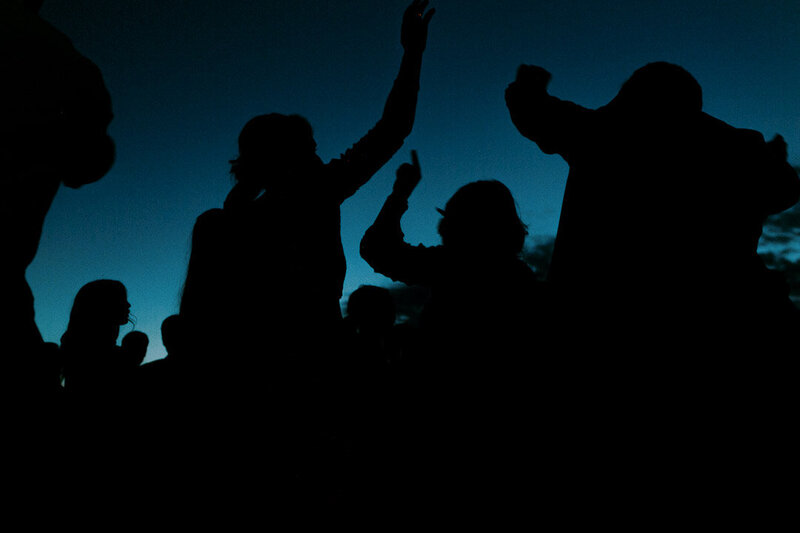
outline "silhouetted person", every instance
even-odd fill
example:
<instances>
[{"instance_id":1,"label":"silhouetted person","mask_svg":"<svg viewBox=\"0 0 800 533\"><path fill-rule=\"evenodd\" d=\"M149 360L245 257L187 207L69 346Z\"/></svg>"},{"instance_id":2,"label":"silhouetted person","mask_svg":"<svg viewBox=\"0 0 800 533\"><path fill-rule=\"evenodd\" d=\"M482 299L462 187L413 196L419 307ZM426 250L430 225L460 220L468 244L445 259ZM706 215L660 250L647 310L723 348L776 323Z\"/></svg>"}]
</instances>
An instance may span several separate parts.
<instances>
[{"instance_id":1,"label":"silhouetted person","mask_svg":"<svg viewBox=\"0 0 800 533\"><path fill-rule=\"evenodd\" d=\"M176 313L163 320L161 326L161 338L167 353L165 357L142 364L138 369L135 386L135 399L137 407L137 419L143 440L152 442L156 440L160 443L158 451L149 454L149 468L154 470L154 475L161 475L180 461L183 468L192 469L194 461L213 450L216 442L203 434L203 428L208 427L208 415L203 404L197 405L197 395L200 388L191 386L196 377L187 363L187 341L182 317Z\"/></svg>"},{"instance_id":2,"label":"silhouetted person","mask_svg":"<svg viewBox=\"0 0 800 533\"><path fill-rule=\"evenodd\" d=\"M120 281L103 279L87 283L78 291L73 304L67 329L61 338L61 348L64 361L65 389L71 396L99 404L110 399L118 399L129 392L122 384L127 385L127 378L133 365L117 343L121 326L129 322L130 307L125 287Z\"/></svg>"},{"instance_id":3,"label":"silhouetted person","mask_svg":"<svg viewBox=\"0 0 800 533\"><path fill-rule=\"evenodd\" d=\"M506 357L504 350L519 346L523 333L536 326L532 322L544 290L533 272L519 257L527 231L517 214L515 202L508 188L498 181L476 181L461 187L446 204L438 229L443 243L439 246L412 246L404 241L400 223L401 217L408 207L407 200L420 178L417 163L401 165L394 187L375 222L367 231L361 243L361 256L378 272L400 282L431 287L431 298L422 312L421 327L431 335L443 364L450 366L483 365L487 362L482 350L497 350Z\"/></svg>"},{"instance_id":4,"label":"silhouetted person","mask_svg":"<svg viewBox=\"0 0 800 533\"><path fill-rule=\"evenodd\" d=\"M352 459L350 465L352 485L349 492L357 504L380 512L398 512L408 500L409 491L415 492L410 486L401 482L405 477L408 461L413 462L409 452L418 433L419 419L410 405L418 401L418 389L408 386L408 373L420 368L407 369L405 359L409 348L401 337L404 326L397 325L397 307L392 292L387 288L370 285L362 285L352 293L347 300L345 321L351 336L340 370L344 375L338 379L343 390L345 419L349 425L345 436L353 440L350 446Z\"/></svg>"},{"instance_id":5,"label":"silhouetted person","mask_svg":"<svg viewBox=\"0 0 800 533\"><path fill-rule=\"evenodd\" d=\"M374 367L381 368L387 367L393 364L399 364L401 356L398 346L394 345L392 335L397 315L394 301L391 293L387 288L370 285L362 285L349 296L347 303L345 321L361 354L366 359L362 364Z\"/></svg>"},{"instance_id":6,"label":"silhouetted person","mask_svg":"<svg viewBox=\"0 0 800 533\"><path fill-rule=\"evenodd\" d=\"M239 154L230 167L236 182L222 209L214 209L199 216L193 231L192 251L179 311L197 344L192 350L193 360L212 366L216 384L223 385L226 374L239 393L250 388L236 382L247 379L257 391L267 384L293 390L292 379L310 383L320 378L325 352L333 350L341 335L341 311L339 305L346 268L340 233L340 205L374 175L395 153L413 127L422 57L433 9L424 14L427 2L415 0L404 13L401 36L404 53L399 72L389 95L382 116L373 129L337 159L324 164L317 154L311 125L299 115L266 114L251 119L239 134Z\"/></svg>"},{"instance_id":7,"label":"silhouetted person","mask_svg":"<svg viewBox=\"0 0 800 533\"><path fill-rule=\"evenodd\" d=\"M645 517L703 511L716 518L734 508L751 507L783 497L769 488L782 485L773 474L791 458L782 429L790 416L788 392L793 386L785 376L797 374L791 356L797 324L785 282L778 273L767 270L756 251L765 217L791 207L800 197L800 181L786 160L785 144L779 136L767 143L760 133L731 126L703 112L702 87L684 68L659 61L638 69L608 104L594 111L547 94L550 73L539 67L523 65L505 95L515 127L547 154L559 153L570 166L549 276L558 289L565 312L559 345L571 364L573 384L561 398L572 399L572 410L555 411L572 424L549 427L548 435L570 435L551 447L556 464L570 465L574 476L591 489L579 505L627 517L634 508Z\"/></svg>"},{"instance_id":8,"label":"silhouetted person","mask_svg":"<svg viewBox=\"0 0 800 533\"><path fill-rule=\"evenodd\" d=\"M131 367L135 368L141 365L146 357L149 339L145 333L140 331L132 331L124 336L120 344L124 354L125 359L129 363Z\"/></svg>"},{"instance_id":9,"label":"silhouetted person","mask_svg":"<svg viewBox=\"0 0 800 533\"><path fill-rule=\"evenodd\" d=\"M162 341L167 353L167 357L178 359L185 356L186 346L187 341L185 337L185 333L180 315L169 315L162 323L161 328Z\"/></svg>"},{"instance_id":10,"label":"silhouetted person","mask_svg":"<svg viewBox=\"0 0 800 533\"><path fill-rule=\"evenodd\" d=\"M98 180L109 170L114 158L114 145L106 130L112 118L110 98L98 69L93 63L75 50L69 39L38 16L40 1L6 1L0 2L0 64L4 80L0 88L0 106L3 118L0 122L0 228L3 250L0 268L0 287L4 300L0 317L0 335L4 340L4 356L20 364L3 369L14 377L6 378L22 388L39 378L33 374L30 358L41 357L42 340L34 321L33 297L25 278L25 270L35 256L46 215L61 182L73 189Z\"/></svg>"},{"instance_id":11,"label":"silhouetted person","mask_svg":"<svg viewBox=\"0 0 800 533\"><path fill-rule=\"evenodd\" d=\"M140 378L141 366L147 354L147 350L149 343L149 338L144 332L138 331L131 331L124 336L120 342L119 350L120 364L120 390L125 390L131 397L139 386Z\"/></svg>"},{"instance_id":12,"label":"silhouetted person","mask_svg":"<svg viewBox=\"0 0 800 533\"><path fill-rule=\"evenodd\" d=\"M594 111L547 94L550 73L539 67L523 65L505 95L514 125L546 153L562 155L570 167L549 277L561 290L571 316L596 333L613 345L623 343L633 350L653 336L669 340L669 346L678 347L687 342L704 346L735 332L761 336L763 328L786 328L773 322L788 309L788 291L778 275L767 271L756 252L765 217L793 206L800 194L800 181L786 161L785 145L779 137L768 143L755 131L735 128L702 112L702 87L685 69L673 64L656 61L637 70L608 104Z\"/></svg>"},{"instance_id":13,"label":"silhouetted person","mask_svg":"<svg viewBox=\"0 0 800 533\"><path fill-rule=\"evenodd\" d=\"M343 361L342 370L347 373L347 379L359 388L385 389L389 376L401 362L402 354L393 334L396 318L396 307L390 291L386 288L372 285L363 285L351 293L347 300L345 322L349 336L347 353L342 357Z\"/></svg>"},{"instance_id":14,"label":"silhouetted person","mask_svg":"<svg viewBox=\"0 0 800 533\"><path fill-rule=\"evenodd\" d=\"M520 428L521 416L529 407L524 393L532 384L535 361L547 355L526 349L533 338L545 338L548 333L541 320L546 305L545 290L531 269L519 258L527 231L518 215L515 202L508 188L499 181L475 181L460 188L446 203L438 229L443 243L438 246L413 245L406 243L399 223L408 206L408 198L422 176L413 151L414 164L404 164L399 168L393 190L373 225L368 229L361 242L361 255L376 271L399 282L430 286L431 296L422 313L423 348L408 365L417 380L409 396L414 398L408 429L419 435L411 448L422 454L410 462L426 466L419 475L428 476L438 495L427 492L424 499L483 502L493 498L506 489L505 468L490 473L501 461L517 461L523 441L514 433Z\"/></svg>"},{"instance_id":15,"label":"silhouetted person","mask_svg":"<svg viewBox=\"0 0 800 533\"><path fill-rule=\"evenodd\" d=\"M341 296L346 267L340 232L340 205L372 177L402 145L414 123L423 52L433 10L426 11L427 1L414 0L404 13L400 38L405 53L379 122L340 157L324 163L316 153L316 144L310 123L301 116L273 113L254 117L245 124L238 138L239 156L230 163L235 183L222 208L200 214L193 229L191 254L179 311L189 334L192 371L200 374L198 394L211 409L206 419L222 438L215 441L242 460L279 457L287 476L270 475L271 483L287 483L286 494L296 490L313 501L334 491L332 470L342 452L336 436L334 384L328 378L342 341ZM268 432L261 424L267 419Z\"/></svg>"},{"instance_id":16,"label":"silhouetted person","mask_svg":"<svg viewBox=\"0 0 800 533\"><path fill-rule=\"evenodd\" d=\"M391 293L387 288L371 285L363 285L351 293L347 301L345 321L349 337L346 352L341 358L342 362L340 371L347 374L346 380L355 384L355 388L373 388L380 394L384 394L398 376L402 363L403 356L400 343L395 335L396 307Z\"/></svg>"},{"instance_id":17,"label":"silhouetted person","mask_svg":"<svg viewBox=\"0 0 800 533\"><path fill-rule=\"evenodd\" d=\"M139 373L140 393L149 398L148 402L156 408L163 407L163 403L174 399L185 394L187 381L191 379L191 375L186 371L186 360L191 355L187 353L187 339L182 317L176 313L164 319L161 326L161 332L162 342L167 353L164 358L155 360L142 365Z\"/></svg>"},{"instance_id":18,"label":"silhouetted person","mask_svg":"<svg viewBox=\"0 0 800 533\"><path fill-rule=\"evenodd\" d=\"M396 320L396 310L393 298L390 291L386 288L372 285L362 285L349 296L346 307L346 314L352 328L357 332L364 332L381 336L390 331Z\"/></svg>"}]
</instances>

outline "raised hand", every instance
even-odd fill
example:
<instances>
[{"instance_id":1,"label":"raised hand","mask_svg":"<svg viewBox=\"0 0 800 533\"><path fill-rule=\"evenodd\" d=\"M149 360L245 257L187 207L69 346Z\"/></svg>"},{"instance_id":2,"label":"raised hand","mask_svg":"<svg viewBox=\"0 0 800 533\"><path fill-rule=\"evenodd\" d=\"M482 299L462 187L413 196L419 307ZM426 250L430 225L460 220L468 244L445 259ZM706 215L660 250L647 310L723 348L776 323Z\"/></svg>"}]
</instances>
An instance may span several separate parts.
<instances>
[{"instance_id":1,"label":"raised hand","mask_svg":"<svg viewBox=\"0 0 800 533\"><path fill-rule=\"evenodd\" d=\"M546 70L537 66L524 64L519 66L516 78L507 88L505 92L505 96L507 104L510 109L518 107L528 100L532 94L544 93L551 78L551 74Z\"/></svg>"},{"instance_id":2,"label":"raised hand","mask_svg":"<svg viewBox=\"0 0 800 533\"><path fill-rule=\"evenodd\" d=\"M538 66L522 64L518 67L516 81L518 84L534 88L541 88L545 89L551 78L551 74L543 68Z\"/></svg>"},{"instance_id":3,"label":"raised hand","mask_svg":"<svg viewBox=\"0 0 800 533\"><path fill-rule=\"evenodd\" d=\"M784 139L781 135L777 134L771 140L767 142L767 144L771 152L783 162L787 161L788 157L788 148L787 144Z\"/></svg>"},{"instance_id":4,"label":"raised hand","mask_svg":"<svg viewBox=\"0 0 800 533\"><path fill-rule=\"evenodd\" d=\"M393 194L403 198L408 199L415 188L421 180L421 172L417 152L413 149L411 152L412 163L404 163L397 169L396 178L393 188Z\"/></svg>"},{"instance_id":5,"label":"raised hand","mask_svg":"<svg viewBox=\"0 0 800 533\"><path fill-rule=\"evenodd\" d=\"M404 13L401 31L401 44L406 51L422 52L426 47L428 25L436 9L431 9L426 13L424 13L428 4L428 0L413 0Z\"/></svg>"}]
</instances>

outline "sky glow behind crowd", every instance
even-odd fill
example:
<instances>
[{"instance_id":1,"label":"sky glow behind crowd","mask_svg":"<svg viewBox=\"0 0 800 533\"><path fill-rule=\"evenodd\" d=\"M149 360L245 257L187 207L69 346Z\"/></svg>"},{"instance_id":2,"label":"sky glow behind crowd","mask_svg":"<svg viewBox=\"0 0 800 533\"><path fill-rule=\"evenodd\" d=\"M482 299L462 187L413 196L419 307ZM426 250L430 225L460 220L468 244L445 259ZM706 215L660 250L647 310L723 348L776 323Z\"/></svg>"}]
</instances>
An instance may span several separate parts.
<instances>
[{"instance_id":1,"label":"sky glow behind crowd","mask_svg":"<svg viewBox=\"0 0 800 533\"><path fill-rule=\"evenodd\" d=\"M224 0L146 0L111 2L96 0L45 0L41 16L68 35L79 50L100 66L112 96L115 116L110 131L117 144L117 161L105 179L76 191L61 188L48 216L39 252L27 275L36 299L37 323L46 341L57 342L66 327L72 300L81 285L98 278L118 279L127 286L136 326L150 337L149 361L164 356L159 329L162 320L177 311L194 219L205 210L220 206L231 186L228 161L237 155L236 137L250 117L272 111L305 115L314 128L320 156L326 161L338 156L370 129L378 119L403 55L398 34L406 0L270 1ZM424 178L412 197L403 227L409 243L437 244L437 211L462 184L479 179L500 179L512 190L532 237L555 235L568 166L557 156L547 156L517 132L508 117L502 94L520 63L538 64L552 72L551 93L593 109L607 103L634 69L659 59L680 64L693 74L704 89L705 111L731 124L785 137L793 165L800 161L800 3L793 1L523 1L431 0L437 11L432 21L423 66L416 123L402 150L342 207L342 237L348 261L345 296L361 284L389 284L389 280L377 274L358 256L358 242L391 190L395 171L414 148L419 154Z\"/></svg>"}]
</instances>

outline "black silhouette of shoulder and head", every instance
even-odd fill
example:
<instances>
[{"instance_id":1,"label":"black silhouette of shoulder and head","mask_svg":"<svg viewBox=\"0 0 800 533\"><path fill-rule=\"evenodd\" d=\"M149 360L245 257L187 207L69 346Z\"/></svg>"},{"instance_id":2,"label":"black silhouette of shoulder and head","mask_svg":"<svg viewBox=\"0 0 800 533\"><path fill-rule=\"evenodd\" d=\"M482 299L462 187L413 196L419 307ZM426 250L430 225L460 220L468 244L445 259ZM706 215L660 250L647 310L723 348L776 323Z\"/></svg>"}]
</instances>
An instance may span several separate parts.
<instances>
[{"instance_id":1,"label":"black silhouette of shoulder and head","mask_svg":"<svg viewBox=\"0 0 800 533\"><path fill-rule=\"evenodd\" d=\"M549 275L558 288L559 304L564 308L556 332L558 354L577 354L581 364L572 365L567 379L552 381L577 398L574 409L566 402L554 410L564 421L576 414L610 438L598 440L592 456L614 466L614 477L636 480L630 493L621 486L590 496L598 502L637 498L635 491L668 502L674 492L702 478L703 493L715 493L721 502L759 500L763 487L781 484L761 467L765 456L776 457L776 463L791 460L791 453L775 453L775 444L783 437L764 438L766 426L783 427L780 421L792 417L781 394L793 388L782 376L794 374L790 354L796 350L797 314L786 291L756 252L765 217L790 207L800 199L800 180L787 162L785 144L779 136L767 143L760 132L734 127L702 111L703 95L699 82L681 66L657 61L635 71L608 105L592 110L546 93L549 73L540 67L523 66L505 94L513 125L545 153L560 155L570 165ZM710 453L678 452L675 443L688 438ZM723 472L731 461L738 462L736 481ZM707 469L710 455L719 458L717 469ZM674 459L665 470L659 458L671 455ZM638 451L626 445L636 440Z\"/></svg>"},{"instance_id":2,"label":"black silhouette of shoulder and head","mask_svg":"<svg viewBox=\"0 0 800 533\"><path fill-rule=\"evenodd\" d=\"M161 336L163 345L167 353L166 357L147 362L140 367L136 378L139 392L141 399L152 407L152 416L165 421L170 419L172 415L172 401L185 395L191 394L190 387L193 377L187 366L187 341L183 327L183 318L179 315L174 313L163 320L161 326Z\"/></svg>"},{"instance_id":3,"label":"black silhouette of shoulder and head","mask_svg":"<svg viewBox=\"0 0 800 533\"><path fill-rule=\"evenodd\" d=\"M668 62L652 62L636 70L628 80L624 82L618 93L607 106L632 115L637 114L649 120L657 118L666 119L698 114L702 111L703 103L702 88L695 78L684 68Z\"/></svg>"},{"instance_id":4,"label":"black silhouette of shoulder and head","mask_svg":"<svg viewBox=\"0 0 800 533\"><path fill-rule=\"evenodd\" d=\"M755 279L763 276L756 249L764 217L793 205L798 200L799 181L780 152L780 138L767 143L759 132L733 127L703 112L703 92L699 83L684 67L666 62L651 62L635 71L608 104L594 111L548 94L549 73L542 68L523 64L505 94L512 121L522 134L537 143L544 152L560 154L570 166L549 276L564 289L580 296L605 290L607 294L591 301L608 303L612 293L631 299L645 298L644 286L654 279L670 285L665 294L677 300L704 297L707 303L730 297L729 283L760 283ZM630 301L620 309L638 307Z\"/></svg>"},{"instance_id":5,"label":"black silhouette of shoulder and head","mask_svg":"<svg viewBox=\"0 0 800 533\"><path fill-rule=\"evenodd\" d=\"M475 250L507 256L515 256L521 252L527 232L526 226L519 218L515 201L509 189L502 182L495 180L479 180L462 186L447 202L445 208L439 211L443 217L439 223L438 230L444 246L464 251Z\"/></svg>"},{"instance_id":6,"label":"black silhouette of shoulder and head","mask_svg":"<svg viewBox=\"0 0 800 533\"><path fill-rule=\"evenodd\" d=\"M54 179L74 189L104 177L112 166L115 155L114 143L106 131L113 117L110 97L101 73L95 64L77 51L67 37L40 18L37 14L42 1L9 2L4 6L11 12L5 17L3 47L8 51L5 67L6 85L0 91L0 104L8 108L4 125L0 126L3 144L4 173L23 173L30 180ZM13 10L15 4L29 15L23 16Z\"/></svg>"},{"instance_id":7,"label":"black silhouette of shoulder and head","mask_svg":"<svg viewBox=\"0 0 800 533\"><path fill-rule=\"evenodd\" d=\"M185 351L186 340L182 317L177 314L169 316L161 322L161 329L162 342L167 352L167 357L179 358L181 353Z\"/></svg>"},{"instance_id":8,"label":"black silhouette of shoulder and head","mask_svg":"<svg viewBox=\"0 0 800 533\"><path fill-rule=\"evenodd\" d=\"M395 323L397 314L394 300L390 291L385 288L372 285L364 285L353 291L348 299L346 311L348 319L357 332L373 335L386 335L392 328Z\"/></svg>"},{"instance_id":9,"label":"black silhouette of shoulder and head","mask_svg":"<svg viewBox=\"0 0 800 533\"><path fill-rule=\"evenodd\" d=\"M120 281L108 279L99 279L86 284L77 292L71 311L68 329L78 328L83 329L92 329L96 327L103 329L110 325L118 327L127 323L129 319L130 304L127 299L127 291L124 285Z\"/></svg>"},{"instance_id":10,"label":"black silhouette of shoulder and head","mask_svg":"<svg viewBox=\"0 0 800 533\"><path fill-rule=\"evenodd\" d=\"M438 227L442 242L439 246L412 245L406 242L400 227L401 217L408 208L408 199L422 177L416 153L412 152L413 163L400 165L392 192L372 225L361 240L361 255L377 272L409 285L421 285L431 288L431 297L423 313L423 325L450 345L446 351L457 352L456 344L471 350L481 343L496 341L500 331L518 333L517 325L528 320L540 302L540 285L531 269L521 261L520 255L528 229L520 218L513 196L507 186L496 180L481 180L469 183L459 188L440 211L443 216Z\"/></svg>"},{"instance_id":11,"label":"black silhouette of shoulder and head","mask_svg":"<svg viewBox=\"0 0 800 533\"><path fill-rule=\"evenodd\" d=\"M470 492L484 494L479 486L496 483L481 473L486 463L480 459L497 454L496 444L502 443L502 453L510 455L512 447L505 433L518 419L525 403L518 401L519 391L530 389L531 362L538 354L527 347L533 337L542 346L547 333L536 319L543 304L541 286L534 273L519 257L528 230L520 218L513 196L507 186L496 180L480 180L465 184L454 193L439 212L443 216L437 227L442 240L439 246L412 245L406 242L401 227L401 219L408 207L408 199L422 177L416 152L412 152L412 163L401 164L391 193L361 241L361 256L379 273L406 284L425 286L431 290L421 314L419 333L403 350L403 386L415 391L406 408L418 425L409 429L423 432L430 445L425 451L426 457L414 457L412 469L424 464L423 470L433 467L429 458L439 453L436 469L447 463L463 465L467 457L471 457L469 479L460 477L464 469L447 470L448 496Z\"/></svg>"},{"instance_id":12,"label":"black silhouette of shoulder and head","mask_svg":"<svg viewBox=\"0 0 800 533\"><path fill-rule=\"evenodd\" d=\"M73 304L67 329L61 339L61 348L64 353L65 374L67 390L88 390L105 389L113 387L121 369L128 367L118 348L117 344L121 326L130 321L130 307L125 286L119 280L101 279L86 284L78 291Z\"/></svg>"},{"instance_id":13,"label":"black silhouette of shoulder and head","mask_svg":"<svg viewBox=\"0 0 800 533\"><path fill-rule=\"evenodd\" d=\"M303 116L272 113L254 117L244 126L238 138L239 154L237 158L231 161L231 173L236 181L236 185L226 201L226 205L251 200L262 191L267 190L268 194L280 196L298 194L304 187L308 187L307 178L323 164L316 152L317 146L310 123Z\"/></svg>"},{"instance_id":14,"label":"black silhouette of shoulder and head","mask_svg":"<svg viewBox=\"0 0 800 533\"><path fill-rule=\"evenodd\" d=\"M149 338L143 331L131 331L123 337L120 344L126 360L133 368L137 367L142 364L147 354L147 350L149 343Z\"/></svg>"}]
</instances>

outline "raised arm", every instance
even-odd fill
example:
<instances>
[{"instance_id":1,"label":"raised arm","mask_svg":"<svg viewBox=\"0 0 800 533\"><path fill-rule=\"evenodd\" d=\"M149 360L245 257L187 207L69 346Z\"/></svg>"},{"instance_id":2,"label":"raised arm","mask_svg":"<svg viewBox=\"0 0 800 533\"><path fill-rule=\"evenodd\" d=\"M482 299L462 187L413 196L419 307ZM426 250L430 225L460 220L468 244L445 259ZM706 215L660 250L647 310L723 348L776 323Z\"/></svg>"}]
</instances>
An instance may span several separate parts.
<instances>
[{"instance_id":1,"label":"raised arm","mask_svg":"<svg viewBox=\"0 0 800 533\"><path fill-rule=\"evenodd\" d=\"M576 138L580 134L591 111L571 102L558 99L547 93L547 87L552 75L541 67L529 65L521 65L518 70L516 80L509 85L505 92L505 98L512 122L523 136L535 142L543 152L550 154L557 153L569 161L569 155Z\"/></svg>"},{"instance_id":2,"label":"raised arm","mask_svg":"<svg viewBox=\"0 0 800 533\"><path fill-rule=\"evenodd\" d=\"M436 257L439 251L438 247L413 246L405 242L400 222L403 214L408 210L408 199L421 178L421 174L416 152L412 151L412 164L405 163L398 168L396 180L392 192L385 202L377 218L361 240L360 251L362 257L377 272L394 280L410 284L428 284L436 262Z\"/></svg>"},{"instance_id":3,"label":"raised arm","mask_svg":"<svg viewBox=\"0 0 800 533\"><path fill-rule=\"evenodd\" d=\"M401 31L401 42L404 52L399 71L387 100L380 120L365 136L338 158L328 164L335 170L340 183L342 200L346 199L365 183L395 154L411 131L414 122L423 52L426 46L428 25L435 11L431 9L426 12L428 0L414 0L404 13Z\"/></svg>"}]
</instances>

